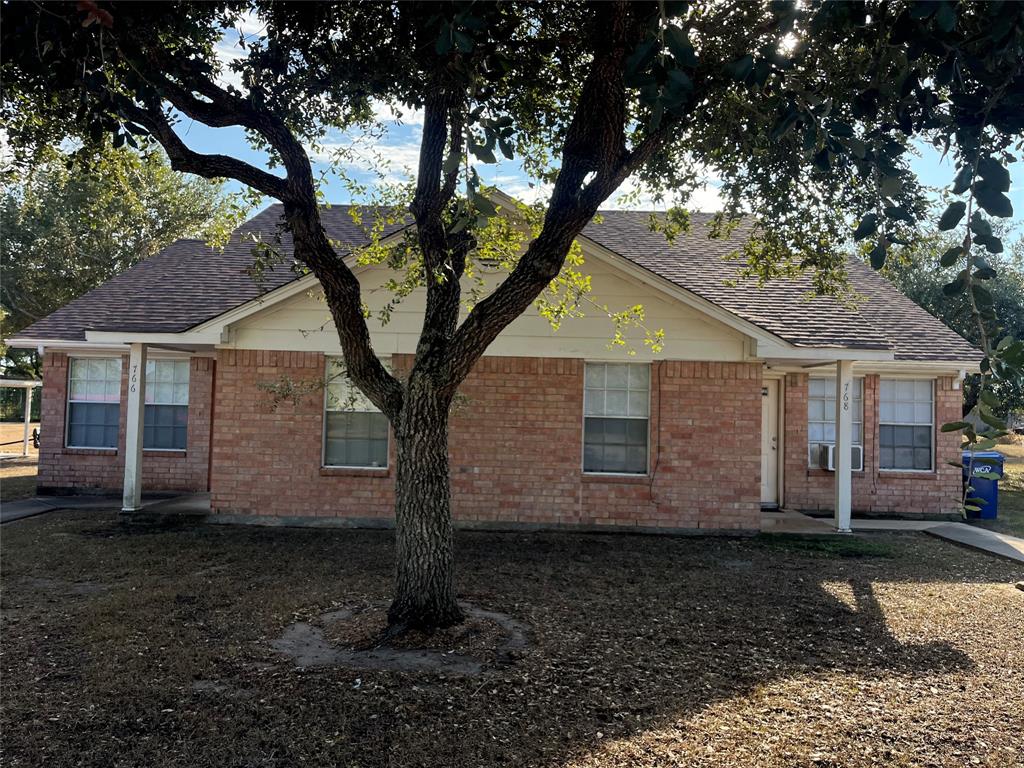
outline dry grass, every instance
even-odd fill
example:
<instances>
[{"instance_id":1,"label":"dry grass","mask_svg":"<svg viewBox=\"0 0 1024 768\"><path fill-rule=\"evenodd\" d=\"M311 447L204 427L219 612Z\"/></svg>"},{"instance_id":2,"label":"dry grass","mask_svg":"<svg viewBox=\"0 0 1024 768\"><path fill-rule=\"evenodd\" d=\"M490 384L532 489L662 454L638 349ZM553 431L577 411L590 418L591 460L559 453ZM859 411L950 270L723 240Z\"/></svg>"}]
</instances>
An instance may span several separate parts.
<instances>
[{"instance_id":1,"label":"dry grass","mask_svg":"<svg viewBox=\"0 0 1024 768\"><path fill-rule=\"evenodd\" d=\"M999 532L1024 537L1024 437L1016 435L1003 440L995 449L1004 455L1004 477L999 483L999 497L998 516L996 520L975 520L971 523Z\"/></svg>"},{"instance_id":2,"label":"dry grass","mask_svg":"<svg viewBox=\"0 0 1024 768\"><path fill-rule=\"evenodd\" d=\"M269 647L285 626L335 608L378 604L389 592L392 539L386 532L223 528L123 529L106 514L54 513L3 527L3 763L7 766L457 766L893 766L1017 766L1024 747L1024 593L1012 588L1019 566L913 534L847 539L679 539L620 536L459 534L459 593L476 605L505 612L530 626L530 647L515 663L470 677L328 668L299 671Z\"/></svg>"},{"instance_id":3,"label":"dry grass","mask_svg":"<svg viewBox=\"0 0 1024 768\"><path fill-rule=\"evenodd\" d=\"M36 492L36 485L38 450L29 442L29 458L6 458L0 461L0 502L33 497ZM0 423L0 444L0 453L16 454L21 452L24 427L22 423ZM38 422L30 427L39 427Z\"/></svg>"}]
</instances>

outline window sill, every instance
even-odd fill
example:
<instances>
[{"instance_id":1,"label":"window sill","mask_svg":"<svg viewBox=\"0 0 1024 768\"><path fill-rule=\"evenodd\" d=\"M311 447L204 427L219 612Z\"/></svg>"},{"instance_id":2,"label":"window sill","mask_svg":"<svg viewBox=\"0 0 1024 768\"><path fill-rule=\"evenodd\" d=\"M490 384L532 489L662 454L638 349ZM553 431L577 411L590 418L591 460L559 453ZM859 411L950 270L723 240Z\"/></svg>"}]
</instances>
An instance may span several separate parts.
<instances>
[{"instance_id":1,"label":"window sill","mask_svg":"<svg viewBox=\"0 0 1024 768\"><path fill-rule=\"evenodd\" d=\"M338 467L322 466L319 471L320 477L370 477L381 478L390 477L391 473L390 467Z\"/></svg>"},{"instance_id":2,"label":"window sill","mask_svg":"<svg viewBox=\"0 0 1024 768\"><path fill-rule=\"evenodd\" d=\"M880 478L891 478L895 479L902 478L912 479L937 478L939 474L934 470L921 470L899 469L880 469L879 474Z\"/></svg>"},{"instance_id":3,"label":"window sill","mask_svg":"<svg viewBox=\"0 0 1024 768\"><path fill-rule=\"evenodd\" d=\"M584 472L581 476L582 483L608 483L631 484L649 484L651 479L649 474L638 475L632 474L602 473Z\"/></svg>"},{"instance_id":4,"label":"window sill","mask_svg":"<svg viewBox=\"0 0 1024 768\"><path fill-rule=\"evenodd\" d=\"M834 476L835 472L830 470L823 469L819 467L807 467L807 477L829 477ZM852 475L857 476L862 476L866 473L864 469L852 470Z\"/></svg>"},{"instance_id":5,"label":"window sill","mask_svg":"<svg viewBox=\"0 0 1024 768\"><path fill-rule=\"evenodd\" d=\"M103 448L69 447L67 446L62 449L62 454L69 455L84 455L107 456L116 456L118 453L118 449L112 448Z\"/></svg>"},{"instance_id":6,"label":"window sill","mask_svg":"<svg viewBox=\"0 0 1024 768\"><path fill-rule=\"evenodd\" d=\"M153 457L184 458L187 456L187 450L183 449L143 449L144 456Z\"/></svg>"}]
</instances>

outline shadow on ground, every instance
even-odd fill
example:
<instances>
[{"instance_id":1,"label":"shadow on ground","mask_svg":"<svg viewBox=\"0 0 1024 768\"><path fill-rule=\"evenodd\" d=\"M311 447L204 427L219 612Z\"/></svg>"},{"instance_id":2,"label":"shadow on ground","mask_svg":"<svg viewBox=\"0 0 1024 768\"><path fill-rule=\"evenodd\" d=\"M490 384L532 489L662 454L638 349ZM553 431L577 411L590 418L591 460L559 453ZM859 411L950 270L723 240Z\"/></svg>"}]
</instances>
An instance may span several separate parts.
<instances>
[{"instance_id":1,"label":"shadow on ground","mask_svg":"<svg viewBox=\"0 0 1024 768\"><path fill-rule=\"evenodd\" d=\"M233 529L218 527L123 529L113 517L77 512L24 520L3 529L3 747L6 765L430 766L567 765L781 765L961 764L971 755L990 765L1010 765L1022 746L1019 713L1014 703L1024 681L1024 595L1009 588L1013 567L913 535L810 543L801 539L677 539L613 536L459 534L460 596L473 604L509 614L529 627L530 649L514 664L469 676L321 667L301 670L272 647L285 628L329 611L387 599L393 540L387 532Z\"/></svg>"}]
</instances>

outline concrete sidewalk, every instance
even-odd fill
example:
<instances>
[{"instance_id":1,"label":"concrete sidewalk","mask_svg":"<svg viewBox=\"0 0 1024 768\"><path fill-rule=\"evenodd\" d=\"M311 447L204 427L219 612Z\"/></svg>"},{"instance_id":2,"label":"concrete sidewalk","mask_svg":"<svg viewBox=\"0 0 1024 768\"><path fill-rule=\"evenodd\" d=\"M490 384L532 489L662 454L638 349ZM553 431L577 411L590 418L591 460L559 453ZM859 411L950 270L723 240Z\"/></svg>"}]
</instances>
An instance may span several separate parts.
<instances>
[{"instance_id":1,"label":"concrete sidewalk","mask_svg":"<svg viewBox=\"0 0 1024 768\"><path fill-rule=\"evenodd\" d=\"M998 533L964 523L943 521L878 519L855 519L850 522L854 532L920 532L995 555L1024 563L1024 539L1010 535ZM830 518L815 518L793 511L762 512L762 532L804 535L838 535Z\"/></svg>"},{"instance_id":2,"label":"concrete sidewalk","mask_svg":"<svg viewBox=\"0 0 1024 768\"><path fill-rule=\"evenodd\" d=\"M105 496L71 495L37 497L7 502L0 504L0 525L57 510L79 510L83 509L117 511L121 509L121 496ZM165 494L144 497L141 512L151 512L163 515L172 514L204 514L209 512L209 493L169 496Z\"/></svg>"}]
</instances>

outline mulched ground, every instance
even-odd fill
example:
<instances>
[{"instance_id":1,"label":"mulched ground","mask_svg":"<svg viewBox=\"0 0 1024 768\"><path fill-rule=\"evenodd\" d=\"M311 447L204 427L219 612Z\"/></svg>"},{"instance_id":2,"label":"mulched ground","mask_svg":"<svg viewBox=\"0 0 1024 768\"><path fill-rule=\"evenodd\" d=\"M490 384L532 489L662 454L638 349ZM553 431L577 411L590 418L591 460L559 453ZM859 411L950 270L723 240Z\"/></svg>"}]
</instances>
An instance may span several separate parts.
<instances>
[{"instance_id":1,"label":"mulched ground","mask_svg":"<svg viewBox=\"0 0 1024 768\"><path fill-rule=\"evenodd\" d=\"M910 766L1019 765L1024 747L1024 594L1010 584L1024 576L1017 565L914 534L812 541L793 539L676 539L624 536L459 534L460 597L477 606L506 613L529 626L529 645L516 661L469 677L322 668L300 670L269 645L288 625L352 605L377 605L388 596L392 542L389 533L208 527L157 530L119 527L112 514L54 513L2 527L2 761L5 766L459 766Z\"/></svg>"}]
</instances>

